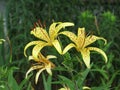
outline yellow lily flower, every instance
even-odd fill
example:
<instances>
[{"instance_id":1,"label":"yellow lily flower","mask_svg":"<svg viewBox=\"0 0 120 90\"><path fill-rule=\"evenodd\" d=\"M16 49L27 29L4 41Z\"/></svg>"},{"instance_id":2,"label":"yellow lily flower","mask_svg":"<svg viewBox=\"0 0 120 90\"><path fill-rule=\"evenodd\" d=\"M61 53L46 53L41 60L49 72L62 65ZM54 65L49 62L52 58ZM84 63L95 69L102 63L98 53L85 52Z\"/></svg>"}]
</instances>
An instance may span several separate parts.
<instances>
[{"instance_id":1,"label":"yellow lily flower","mask_svg":"<svg viewBox=\"0 0 120 90\"><path fill-rule=\"evenodd\" d=\"M4 39L0 39L0 43L1 45L3 41L6 41Z\"/></svg>"},{"instance_id":2,"label":"yellow lily flower","mask_svg":"<svg viewBox=\"0 0 120 90\"><path fill-rule=\"evenodd\" d=\"M100 37L93 35L86 36L85 33L85 28L78 28L78 34L76 35L73 33L69 31L64 31L59 34L61 34L65 35L70 38L70 39L73 43L68 44L63 51L63 55L64 54L70 49L74 47L75 47L78 52L81 52L83 59L84 62L88 69L89 67L90 69L90 53L91 49L93 51L95 51L103 55L105 59L105 62L107 62L107 57L103 50L100 49L96 47L89 47L87 46L93 43L97 40L101 40L100 39L104 41L105 41L105 45L106 44L106 40L102 37Z\"/></svg>"},{"instance_id":3,"label":"yellow lily flower","mask_svg":"<svg viewBox=\"0 0 120 90\"><path fill-rule=\"evenodd\" d=\"M35 83L37 84L39 76L40 75L42 71L46 70L49 75L52 75L52 73L51 69L55 67L55 65L51 62L48 60L52 58L56 58L56 56L50 55L49 55L46 57L45 57L40 53L39 52L38 57L40 59L36 59L32 56L29 56L29 60L35 60L33 61L38 62L36 63L28 70L26 74L26 79L28 75L31 71L39 69L38 70L38 71L35 78Z\"/></svg>"},{"instance_id":4,"label":"yellow lily flower","mask_svg":"<svg viewBox=\"0 0 120 90\"><path fill-rule=\"evenodd\" d=\"M39 39L41 40L37 41L33 41L27 44L24 49L24 55L27 56L26 53L26 49L31 46L34 45L35 45L32 51L32 55L34 58L38 58L38 54L43 47L48 46L54 46L59 53L61 54L62 52L60 44L58 40L57 39L58 34L61 29L66 27L69 26L74 26L74 24L69 22L63 22L65 23L59 22L57 23L52 23L49 28L49 33L46 33L48 32L44 29L40 27L37 27L32 30L31 33L32 34Z\"/></svg>"}]
</instances>

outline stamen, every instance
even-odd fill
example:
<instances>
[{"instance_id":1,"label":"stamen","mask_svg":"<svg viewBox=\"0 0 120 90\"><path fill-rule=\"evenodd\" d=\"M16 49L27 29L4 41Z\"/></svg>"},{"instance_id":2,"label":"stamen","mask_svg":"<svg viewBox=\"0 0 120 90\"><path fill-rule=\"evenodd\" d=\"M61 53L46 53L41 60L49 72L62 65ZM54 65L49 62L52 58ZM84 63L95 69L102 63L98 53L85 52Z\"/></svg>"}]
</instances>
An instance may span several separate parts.
<instances>
[{"instance_id":1,"label":"stamen","mask_svg":"<svg viewBox=\"0 0 120 90\"><path fill-rule=\"evenodd\" d=\"M38 23L38 24L42 29L43 27L43 26L39 18Z\"/></svg>"},{"instance_id":2,"label":"stamen","mask_svg":"<svg viewBox=\"0 0 120 90\"><path fill-rule=\"evenodd\" d=\"M44 20L43 27L46 28L46 24Z\"/></svg>"}]
</instances>

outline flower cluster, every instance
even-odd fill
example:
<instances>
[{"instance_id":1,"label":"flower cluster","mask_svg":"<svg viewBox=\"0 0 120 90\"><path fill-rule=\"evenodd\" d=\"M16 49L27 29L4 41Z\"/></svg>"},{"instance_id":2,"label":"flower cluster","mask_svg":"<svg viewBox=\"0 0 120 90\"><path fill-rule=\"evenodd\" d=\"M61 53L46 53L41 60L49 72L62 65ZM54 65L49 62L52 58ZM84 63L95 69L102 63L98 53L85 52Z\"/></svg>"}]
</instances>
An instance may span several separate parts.
<instances>
[{"instance_id":1,"label":"flower cluster","mask_svg":"<svg viewBox=\"0 0 120 90\"><path fill-rule=\"evenodd\" d=\"M31 34L35 36L35 37L39 39L40 40L34 41L32 41L27 44L24 49L24 55L27 56L26 51L29 47L34 45L33 49L32 50L32 55L30 56L29 57L30 60L34 60L36 63L27 71L26 76L27 77L30 72L34 70L38 69L38 73L37 71L35 82L37 83L38 82L38 78L40 74L43 70L45 70L49 73L48 74L52 75L51 69L55 67L55 65L48 59L55 58L57 57L53 55L49 55L45 57L41 52L42 49L47 46L53 47L57 50L59 54L64 54L70 50L71 48L75 48L77 51L81 53L83 60L87 68L90 68L90 51L95 51L99 53L105 58L105 62L107 62L107 57L103 50L100 49L96 47L87 47L91 44L98 40L103 40L105 43L106 45L106 40L102 37L94 36L96 35L91 35L87 36L85 32L85 28L78 28L78 32L77 35L72 32L64 30L65 31L61 31L61 29L70 26L74 26L74 24L70 22L55 22L51 24L49 28L49 29L48 33L47 30L39 26L34 28L31 32ZM73 42L69 43L62 51L60 43L57 37L61 34L66 36Z\"/></svg>"},{"instance_id":2,"label":"flower cluster","mask_svg":"<svg viewBox=\"0 0 120 90\"><path fill-rule=\"evenodd\" d=\"M69 26L74 26L74 24L69 22L61 23L63 22L58 22L56 23L52 23L49 28L49 33L47 33L47 32L44 28L40 27L39 26L34 28L31 32L31 34L35 36L35 37L39 39L38 41L32 41L25 46L24 51L24 55L27 56L26 53L27 48L33 45L34 45L34 47L32 51L32 56L30 56L30 59L34 60L34 61L38 63L34 65L28 70L28 72L26 74L26 78L30 72L34 70L39 69L38 73L37 71L35 82L37 83L38 79L38 77L43 70L46 70L51 76L52 74L51 69L56 66L48 59L52 58L56 58L56 56L50 55L49 55L45 58L40 52L43 48L47 46L51 46L55 47L59 54L62 54L62 51L61 46L57 38L57 36L58 36L61 29L66 27Z\"/></svg>"}]
</instances>

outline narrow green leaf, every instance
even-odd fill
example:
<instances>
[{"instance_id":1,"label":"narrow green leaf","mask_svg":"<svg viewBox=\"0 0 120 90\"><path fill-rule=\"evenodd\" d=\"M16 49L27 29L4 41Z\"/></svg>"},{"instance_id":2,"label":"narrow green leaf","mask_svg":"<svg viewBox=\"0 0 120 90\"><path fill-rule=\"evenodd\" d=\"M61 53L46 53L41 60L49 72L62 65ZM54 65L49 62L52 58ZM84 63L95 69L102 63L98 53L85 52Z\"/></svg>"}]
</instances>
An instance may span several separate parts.
<instances>
[{"instance_id":1,"label":"narrow green leaf","mask_svg":"<svg viewBox=\"0 0 120 90\"><path fill-rule=\"evenodd\" d=\"M74 90L75 84L74 86L74 82L71 81L71 80L64 76L59 75L59 78L63 79L62 80L62 84L64 84L68 86L71 90Z\"/></svg>"}]
</instances>

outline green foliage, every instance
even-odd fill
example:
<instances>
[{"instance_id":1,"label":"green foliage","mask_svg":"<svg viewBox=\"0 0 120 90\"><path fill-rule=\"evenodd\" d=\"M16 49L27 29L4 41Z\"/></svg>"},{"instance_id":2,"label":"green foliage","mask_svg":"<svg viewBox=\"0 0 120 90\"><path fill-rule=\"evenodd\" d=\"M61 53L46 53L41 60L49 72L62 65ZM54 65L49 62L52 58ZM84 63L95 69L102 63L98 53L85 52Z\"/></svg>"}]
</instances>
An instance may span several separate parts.
<instances>
[{"instance_id":1,"label":"green foliage","mask_svg":"<svg viewBox=\"0 0 120 90\"><path fill-rule=\"evenodd\" d=\"M51 90L51 87L52 83L51 85L52 80L52 76L48 76L47 80L44 74L42 74L44 86L45 90Z\"/></svg>"},{"instance_id":2,"label":"green foliage","mask_svg":"<svg viewBox=\"0 0 120 90\"><path fill-rule=\"evenodd\" d=\"M72 89L70 90L82 90L83 85L84 86L88 86L93 90L119 90L120 86L119 84L120 80L119 78L120 76L120 69L119 71L120 63L120 59L119 61L120 55L120 47L119 49L120 44L119 42L120 40L119 35L120 37L120 33L119 31L120 27L119 22L120 22L119 13L119 8L120 10L119 4L112 4L108 3L104 4L104 3L101 4L102 1L96 1L94 0L90 2L85 0L86 2L81 1L83 0L64 0L66 1L60 0L51 0L53 1L47 0L8 0L7 2L6 13L7 27L9 42L8 48L7 55L3 55L5 54L4 48L4 44L0 45L0 65L2 65L0 68L0 90L31 90L32 85L33 86L37 88L38 88L40 84L36 85L35 86L33 81L31 80L34 79L29 77L30 82L29 83L27 79L23 79L25 78L25 74L28 69L29 66L27 60L24 56L23 54L24 46L30 41L35 39L30 37L30 30L34 28L34 23L38 21L40 19L42 24L46 24L45 25L47 28L51 22L56 21L70 21L76 23L75 28L78 27L85 27L87 31L88 34L96 34L103 37L107 39L108 43L105 47L103 47L103 43L99 41L95 46L97 45L98 46L106 52L108 56L108 63L106 64L102 61L102 57L96 57L99 55L91 55L92 62L92 67L90 70L84 68L86 67L82 64L81 56L78 55L78 53L71 50L63 56L59 56L56 52L55 50L51 50L50 53L52 52L56 55L58 56L58 60L54 61L57 67L53 70L53 77L49 76L43 74L42 77L45 90L52 90L52 85L56 85L56 90L61 87L63 87L62 84L66 85ZM0 38L4 38L3 25L3 19L4 18L0 17ZM66 45L69 40L65 38L66 39L63 42L62 40L63 46ZM76 32L77 29L70 28L71 31ZM46 55L48 49L47 50L43 51ZM60 40L65 39L60 37ZM28 53L30 53L31 55L31 53L28 49ZM21 79L18 82L17 79ZM8 39L6 42L8 43Z\"/></svg>"},{"instance_id":3,"label":"green foliage","mask_svg":"<svg viewBox=\"0 0 120 90\"><path fill-rule=\"evenodd\" d=\"M28 81L29 80L25 79L19 84L17 82L15 78L14 79L14 75L13 75L15 70L20 70L18 68L14 67L15 66L8 68L10 67L8 67L4 66L0 67L0 90L23 90L25 87L26 89L31 90L27 88L31 88L31 86L28 86L26 85Z\"/></svg>"},{"instance_id":4,"label":"green foliage","mask_svg":"<svg viewBox=\"0 0 120 90\"><path fill-rule=\"evenodd\" d=\"M78 16L78 26L83 27L85 27L87 31L88 30L93 31L95 28L94 21L95 17L91 11L88 10L86 11L81 12Z\"/></svg>"}]
</instances>

